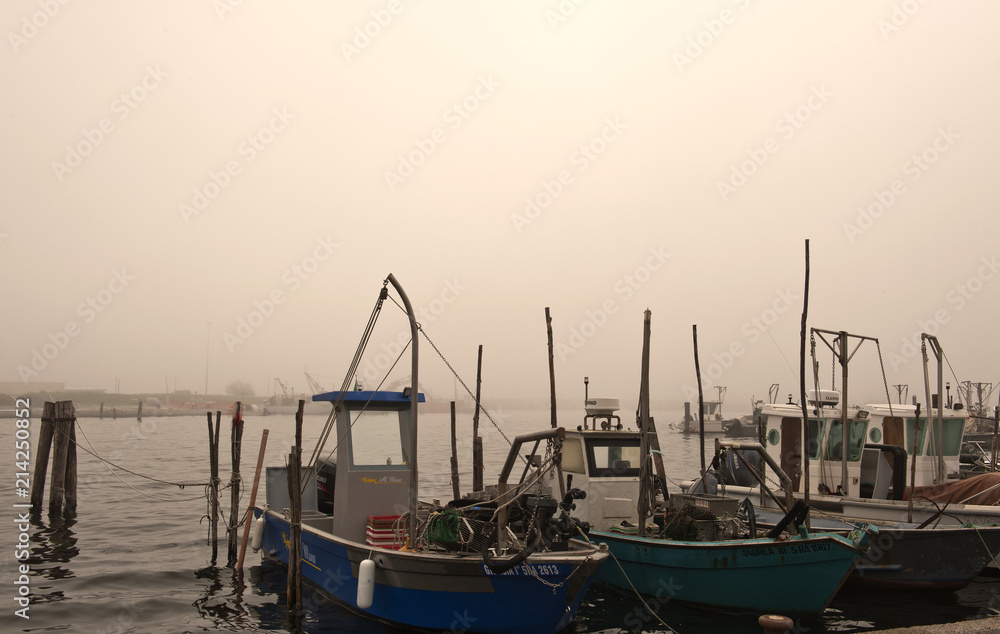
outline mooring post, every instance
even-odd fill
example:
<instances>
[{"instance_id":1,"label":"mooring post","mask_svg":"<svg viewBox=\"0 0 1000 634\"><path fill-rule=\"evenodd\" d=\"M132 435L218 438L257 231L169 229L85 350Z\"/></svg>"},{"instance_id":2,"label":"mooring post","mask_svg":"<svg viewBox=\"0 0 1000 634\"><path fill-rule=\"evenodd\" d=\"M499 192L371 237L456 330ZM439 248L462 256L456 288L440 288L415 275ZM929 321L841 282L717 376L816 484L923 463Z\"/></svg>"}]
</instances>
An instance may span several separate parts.
<instances>
[{"instance_id":1,"label":"mooring post","mask_svg":"<svg viewBox=\"0 0 1000 634\"><path fill-rule=\"evenodd\" d=\"M75 416L69 421L69 443L67 456L65 480L65 500L64 515L70 515L75 514L77 509L77 485L78 481L77 472L77 446L75 428Z\"/></svg>"},{"instance_id":2,"label":"mooring post","mask_svg":"<svg viewBox=\"0 0 1000 634\"><path fill-rule=\"evenodd\" d=\"M484 490L483 474L484 470L482 440L479 434L479 423L481 388L481 375L483 346L480 344L478 348L478 353L475 404L475 410L473 420L473 472L472 476L473 482L472 490L476 492Z\"/></svg>"},{"instance_id":3,"label":"mooring post","mask_svg":"<svg viewBox=\"0 0 1000 634\"><path fill-rule=\"evenodd\" d=\"M243 534L240 547L239 556L237 564L237 570L242 570L244 559L250 528L254 518L253 512L254 512L256 496L266 448L268 433L268 429L263 429L258 459L255 471L254 479L247 511Z\"/></svg>"},{"instance_id":4,"label":"mooring post","mask_svg":"<svg viewBox=\"0 0 1000 634\"><path fill-rule=\"evenodd\" d=\"M210 503L211 507L210 520L210 528L212 551L211 563L215 563L217 559L218 547L218 501L219 472L218 455L219 423L221 416L221 412L217 412L215 430L213 435L212 414L209 410L207 417L209 439L210 469Z\"/></svg>"},{"instance_id":5,"label":"mooring post","mask_svg":"<svg viewBox=\"0 0 1000 634\"><path fill-rule=\"evenodd\" d=\"M138 403L137 414L137 421L141 422L142 418L142 414L143 404L142 399L140 398Z\"/></svg>"},{"instance_id":6,"label":"mooring post","mask_svg":"<svg viewBox=\"0 0 1000 634\"><path fill-rule=\"evenodd\" d=\"M237 401L232 423L232 463L231 486L231 506L230 525L228 533L228 565L235 565L238 553L237 537L238 533L239 515L238 510L240 495L240 462L243 425L241 403Z\"/></svg>"},{"instance_id":7,"label":"mooring post","mask_svg":"<svg viewBox=\"0 0 1000 634\"><path fill-rule=\"evenodd\" d=\"M50 448L52 444L55 412L55 402L44 402L39 439L36 449L36 458L31 496L32 513L40 513L44 497L44 492L49 460Z\"/></svg>"},{"instance_id":8,"label":"mooring post","mask_svg":"<svg viewBox=\"0 0 1000 634\"><path fill-rule=\"evenodd\" d=\"M49 507L49 516L62 515L64 511L65 497L65 485L68 453L70 440L70 425L74 418L74 409L72 401L60 401L55 404L55 413L53 431L53 439L52 478L50 486Z\"/></svg>"},{"instance_id":9,"label":"mooring post","mask_svg":"<svg viewBox=\"0 0 1000 634\"><path fill-rule=\"evenodd\" d=\"M100 405L99 418L103 420L103 416L104 402L101 402Z\"/></svg>"},{"instance_id":10,"label":"mooring post","mask_svg":"<svg viewBox=\"0 0 1000 634\"><path fill-rule=\"evenodd\" d=\"M453 499L457 500L461 498L458 466L457 451L456 418L456 405L455 401L451 401L450 405L451 421L451 475L453 494Z\"/></svg>"},{"instance_id":11,"label":"mooring post","mask_svg":"<svg viewBox=\"0 0 1000 634\"><path fill-rule=\"evenodd\" d=\"M304 400L300 400L295 419L296 426L295 437L295 444L290 453L287 471L288 489L290 501L290 537L287 594L287 608L293 631L299 631L302 608L301 585L301 510L302 501L300 484L301 470L301 435L304 404Z\"/></svg>"}]
</instances>

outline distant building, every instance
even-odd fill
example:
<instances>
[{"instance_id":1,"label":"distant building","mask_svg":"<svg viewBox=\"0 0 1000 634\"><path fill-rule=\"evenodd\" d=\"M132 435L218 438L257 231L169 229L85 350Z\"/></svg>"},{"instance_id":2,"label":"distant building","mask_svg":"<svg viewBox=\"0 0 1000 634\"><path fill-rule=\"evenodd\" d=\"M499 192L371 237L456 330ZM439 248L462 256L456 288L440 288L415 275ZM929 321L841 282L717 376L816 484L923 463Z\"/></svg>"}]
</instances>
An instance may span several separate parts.
<instances>
[{"instance_id":1,"label":"distant building","mask_svg":"<svg viewBox=\"0 0 1000 634\"><path fill-rule=\"evenodd\" d=\"M61 382L26 382L16 381L14 382L0 382L0 394L5 394L13 396L49 392L65 392L65 384Z\"/></svg>"}]
</instances>

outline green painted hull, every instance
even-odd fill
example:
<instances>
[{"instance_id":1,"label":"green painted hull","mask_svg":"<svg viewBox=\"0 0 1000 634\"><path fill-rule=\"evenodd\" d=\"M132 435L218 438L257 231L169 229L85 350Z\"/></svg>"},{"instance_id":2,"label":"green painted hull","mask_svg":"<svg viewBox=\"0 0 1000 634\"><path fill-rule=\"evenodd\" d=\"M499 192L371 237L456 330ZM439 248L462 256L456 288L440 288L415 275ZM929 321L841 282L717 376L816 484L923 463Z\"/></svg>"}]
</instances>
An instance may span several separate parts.
<instances>
[{"instance_id":1,"label":"green painted hull","mask_svg":"<svg viewBox=\"0 0 1000 634\"><path fill-rule=\"evenodd\" d=\"M851 540L837 535L798 536L782 541L766 538L711 542L676 541L592 531L590 541L606 543L614 558L606 562L598 571L596 582L628 590L633 586L641 593L653 597L657 606L672 601L764 613L795 614L811 614L822 612L854 569L859 549Z\"/></svg>"}]
</instances>

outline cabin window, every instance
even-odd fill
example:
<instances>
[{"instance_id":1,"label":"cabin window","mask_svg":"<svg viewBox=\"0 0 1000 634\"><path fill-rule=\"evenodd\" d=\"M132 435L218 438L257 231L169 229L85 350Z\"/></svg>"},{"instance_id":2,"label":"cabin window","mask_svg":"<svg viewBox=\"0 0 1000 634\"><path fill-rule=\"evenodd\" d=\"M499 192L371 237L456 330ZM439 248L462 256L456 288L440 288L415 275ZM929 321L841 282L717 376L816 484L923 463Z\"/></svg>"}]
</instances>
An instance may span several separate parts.
<instances>
[{"instance_id":1,"label":"cabin window","mask_svg":"<svg viewBox=\"0 0 1000 634\"><path fill-rule=\"evenodd\" d=\"M585 473L585 468L583 448L580 438L568 438L564 440L562 447L562 460L561 464L563 471L582 474Z\"/></svg>"},{"instance_id":2,"label":"cabin window","mask_svg":"<svg viewBox=\"0 0 1000 634\"><path fill-rule=\"evenodd\" d=\"M768 441L772 446L776 446L780 440L780 432L776 429L771 429L768 433Z\"/></svg>"},{"instance_id":3,"label":"cabin window","mask_svg":"<svg viewBox=\"0 0 1000 634\"><path fill-rule=\"evenodd\" d=\"M848 461L856 461L860 460L867 429L867 421L848 421ZM843 439L842 422L838 420L831 423L828 443L824 458L827 459L842 460L842 446Z\"/></svg>"},{"instance_id":4,"label":"cabin window","mask_svg":"<svg viewBox=\"0 0 1000 634\"><path fill-rule=\"evenodd\" d=\"M352 423L349 435L352 467L385 470L408 470L407 460L409 437L408 428L400 420L400 414L396 411L380 411L368 410L360 413L351 412Z\"/></svg>"},{"instance_id":5,"label":"cabin window","mask_svg":"<svg viewBox=\"0 0 1000 634\"><path fill-rule=\"evenodd\" d=\"M825 421L814 419L808 420L808 453L811 459L819 459L819 454L820 441L825 430Z\"/></svg>"},{"instance_id":6,"label":"cabin window","mask_svg":"<svg viewBox=\"0 0 1000 634\"><path fill-rule=\"evenodd\" d=\"M869 437L871 442L877 444L881 442L882 436L881 430L874 426L869 433Z\"/></svg>"},{"instance_id":7,"label":"cabin window","mask_svg":"<svg viewBox=\"0 0 1000 634\"><path fill-rule=\"evenodd\" d=\"M964 420L951 418L952 419L942 418L942 425L943 446L944 448L943 455L948 456L955 456L959 455L964 431ZM936 455L937 451L937 435L935 431L936 420L932 419L931 424L932 434L930 446L932 455Z\"/></svg>"},{"instance_id":8,"label":"cabin window","mask_svg":"<svg viewBox=\"0 0 1000 634\"><path fill-rule=\"evenodd\" d=\"M904 448L909 455L913 455L915 418L906 418L906 445ZM927 420L921 418L919 426L919 432L917 435L916 455L923 455L924 451L924 441L926 436Z\"/></svg>"},{"instance_id":9,"label":"cabin window","mask_svg":"<svg viewBox=\"0 0 1000 634\"><path fill-rule=\"evenodd\" d=\"M638 477L641 463L639 439L613 438L595 438L587 440L587 445L589 461L589 475L593 477Z\"/></svg>"}]
</instances>

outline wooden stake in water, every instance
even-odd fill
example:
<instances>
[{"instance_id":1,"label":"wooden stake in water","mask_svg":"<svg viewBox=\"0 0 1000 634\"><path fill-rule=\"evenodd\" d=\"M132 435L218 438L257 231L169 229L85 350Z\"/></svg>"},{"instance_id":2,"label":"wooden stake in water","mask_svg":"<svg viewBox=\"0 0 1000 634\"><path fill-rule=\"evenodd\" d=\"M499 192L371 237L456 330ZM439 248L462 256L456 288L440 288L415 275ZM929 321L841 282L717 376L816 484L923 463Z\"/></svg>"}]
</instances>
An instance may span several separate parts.
<instances>
[{"instance_id":1,"label":"wooden stake in water","mask_svg":"<svg viewBox=\"0 0 1000 634\"><path fill-rule=\"evenodd\" d=\"M237 570L242 570L247 543L251 524L254 519L253 511L254 512L256 496L266 448L268 433L268 429L263 429L261 442L255 474L246 516L237 565Z\"/></svg>"},{"instance_id":2,"label":"wooden stake in water","mask_svg":"<svg viewBox=\"0 0 1000 634\"><path fill-rule=\"evenodd\" d=\"M69 421L69 440L66 465L65 484L65 496L64 515L72 515L76 513L77 507L77 485L78 481L77 472L77 463L78 465L75 425L75 416Z\"/></svg>"},{"instance_id":3,"label":"wooden stake in water","mask_svg":"<svg viewBox=\"0 0 1000 634\"><path fill-rule=\"evenodd\" d=\"M296 424L295 443L290 455L287 470L288 489L290 501L290 538L288 570L288 585L287 590L288 612L292 631L299 631L302 608L301 585L301 509L302 501L300 484L301 468L301 434L303 417L304 401L300 399L295 419Z\"/></svg>"},{"instance_id":4,"label":"wooden stake in water","mask_svg":"<svg viewBox=\"0 0 1000 634\"><path fill-rule=\"evenodd\" d=\"M701 470L700 472L703 477L706 472L705 452L704 411L704 405L700 367L698 352L697 333L697 326L693 324L693 337L695 368L697 381L699 400L698 416L699 424L699 440L701 464Z\"/></svg>"},{"instance_id":5,"label":"wooden stake in water","mask_svg":"<svg viewBox=\"0 0 1000 634\"><path fill-rule=\"evenodd\" d=\"M218 447L221 412L216 411L216 417L215 430L213 435L212 416L211 412L206 412L207 417L209 440L210 466L210 502L211 506L210 525L212 552L211 562L214 566L217 559L218 549L218 518L219 500L218 496L219 480L219 460Z\"/></svg>"},{"instance_id":6,"label":"wooden stake in water","mask_svg":"<svg viewBox=\"0 0 1000 634\"><path fill-rule=\"evenodd\" d=\"M36 459L31 494L31 512L40 514L42 505L49 462L50 449L52 444L55 412L55 402L44 402L38 443L35 449L36 453Z\"/></svg>"},{"instance_id":7,"label":"wooden stake in water","mask_svg":"<svg viewBox=\"0 0 1000 634\"><path fill-rule=\"evenodd\" d=\"M237 401L232 423L232 463L231 486L231 507L230 524L228 532L228 565L235 565L238 554L238 537L240 486L240 463L243 426L241 403Z\"/></svg>"},{"instance_id":8,"label":"wooden stake in water","mask_svg":"<svg viewBox=\"0 0 1000 634\"><path fill-rule=\"evenodd\" d=\"M473 491L482 491L484 488L483 475L484 470L482 440L479 434L479 417L480 409L482 356L483 346L479 344L478 351L476 389L476 397L475 410L473 420Z\"/></svg>"},{"instance_id":9,"label":"wooden stake in water","mask_svg":"<svg viewBox=\"0 0 1000 634\"><path fill-rule=\"evenodd\" d=\"M451 421L451 475L453 494L453 499L457 500L461 497L459 479L457 452L456 419L456 405L455 401L451 401L450 405Z\"/></svg>"},{"instance_id":10,"label":"wooden stake in water","mask_svg":"<svg viewBox=\"0 0 1000 634\"><path fill-rule=\"evenodd\" d=\"M52 479L50 487L49 506L49 516L60 516L64 513L65 495L65 485L71 425L75 420L75 411L72 401L60 401L55 404L55 412L53 432L53 458Z\"/></svg>"}]
</instances>

